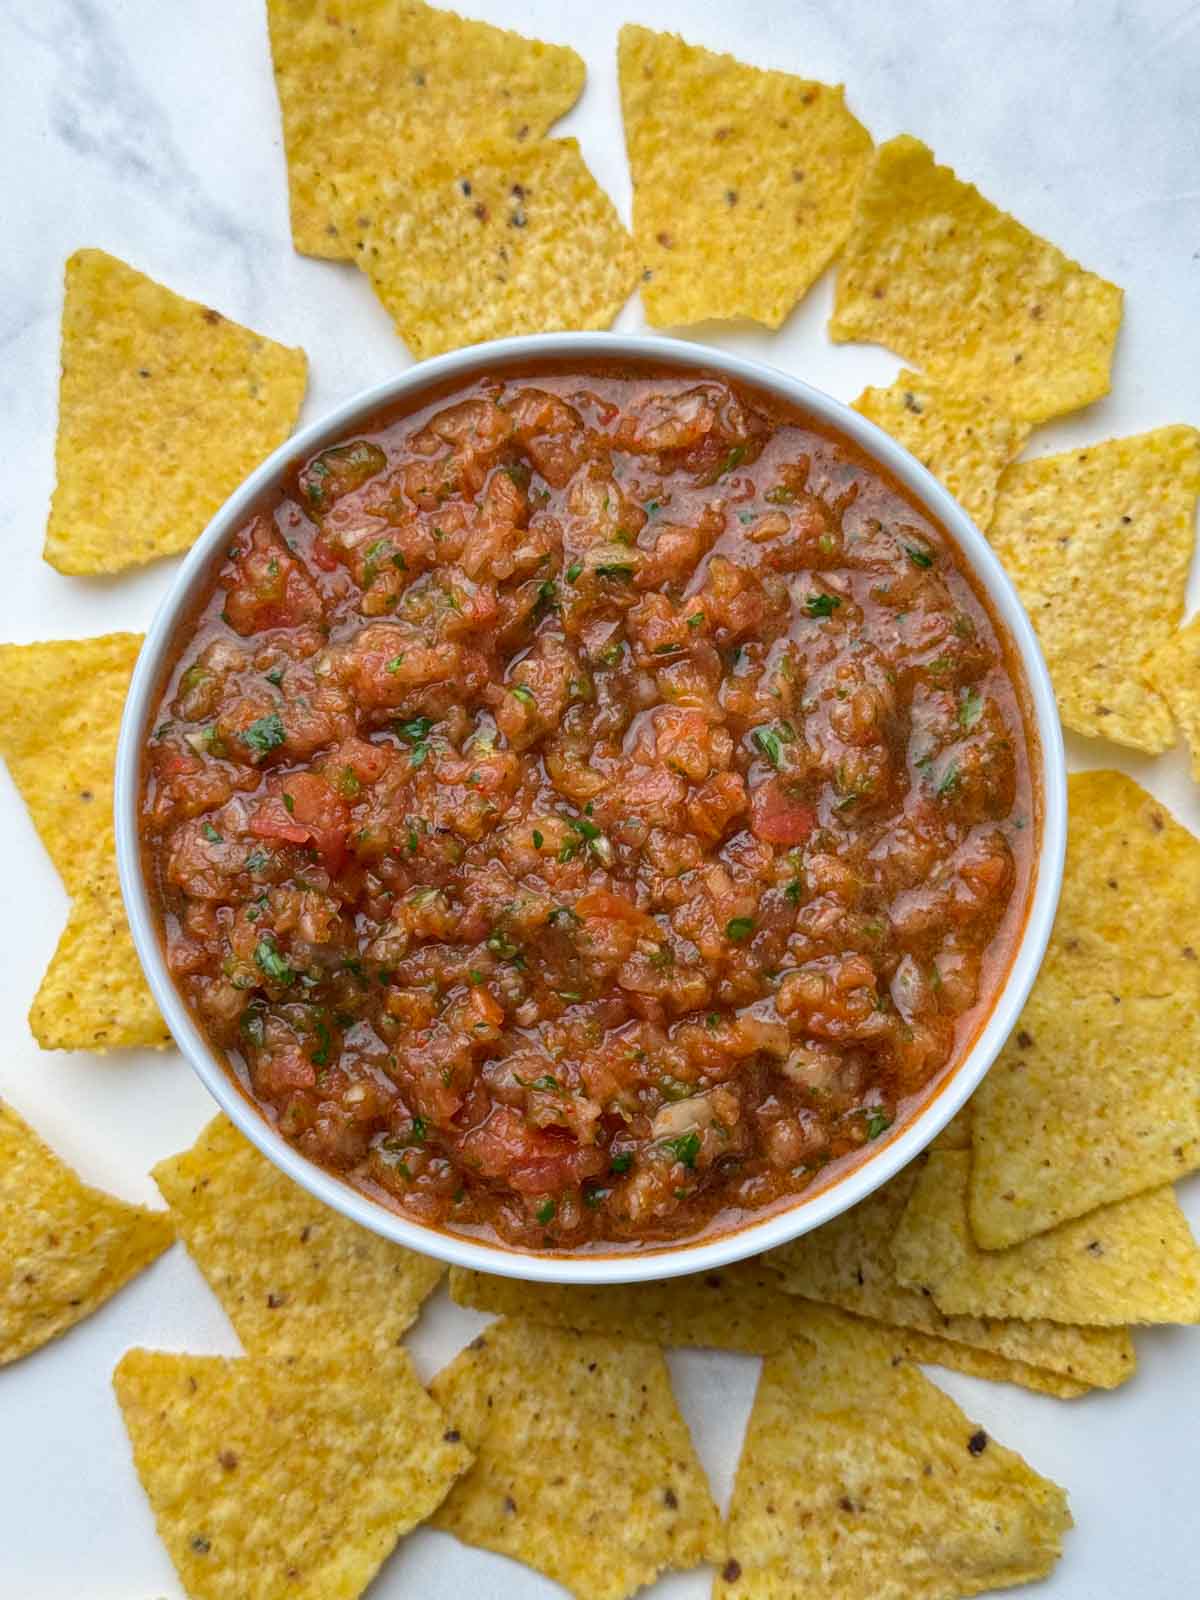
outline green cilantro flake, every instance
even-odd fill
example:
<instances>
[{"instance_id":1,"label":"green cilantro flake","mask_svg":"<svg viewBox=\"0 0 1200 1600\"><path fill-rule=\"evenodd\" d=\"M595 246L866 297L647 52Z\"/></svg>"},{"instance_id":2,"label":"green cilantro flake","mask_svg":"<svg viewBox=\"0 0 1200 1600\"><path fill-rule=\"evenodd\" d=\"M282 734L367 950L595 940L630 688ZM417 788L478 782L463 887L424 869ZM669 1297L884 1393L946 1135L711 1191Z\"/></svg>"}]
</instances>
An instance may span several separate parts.
<instances>
[{"instance_id":1,"label":"green cilantro flake","mask_svg":"<svg viewBox=\"0 0 1200 1600\"><path fill-rule=\"evenodd\" d=\"M967 690L958 708L958 719L962 728L968 731L974 727L982 714L984 703L983 697L976 688L972 687Z\"/></svg>"},{"instance_id":2,"label":"green cilantro flake","mask_svg":"<svg viewBox=\"0 0 1200 1600\"><path fill-rule=\"evenodd\" d=\"M535 1219L540 1224L545 1225L551 1222L557 1211L556 1202L548 1197L537 1209L535 1213Z\"/></svg>"},{"instance_id":3,"label":"green cilantro flake","mask_svg":"<svg viewBox=\"0 0 1200 1600\"><path fill-rule=\"evenodd\" d=\"M934 556L927 550L918 546L905 544L904 548L906 553L916 566L922 569L930 569L934 563Z\"/></svg>"},{"instance_id":4,"label":"green cilantro flake","mask_svg":"<svg viewBox=\"0 0 1200 1600\"><path fill-rule=\"evenodd\" d=\"M576 561L571 563L566 570L566 581L573 583L578 579L583 570L582 563Z\"/></svg>"},{"instance_id":5,"label":"green cilantro flake","mask_svg":"<svg viewBox=\"0 0 1200 1600\"><path fill-rule=\"evenodd\" d=\"M629 1170L633 1163L633 1154L627 1151L614 1154L610 1160L610 1171L616 1174L620 1174Z\"/></svg>"},{"instance_id":6,"label":"green cilantro flake","mask_svg":"<svg viewBox=\"0 0 1200 1600\"><path fill-rule=\"evenodd\" d=\"M544 835L536 828L532 830L532 841L535 849L540 850L544 843Z\"/></svg>"},{"instance_id":7,"label":"green cilantro flake","mask_svg":"<svg viewBox=\"0 0 1200 1600\"><path fill-rule=\"evenodd\" d=\"M203 837L208 841L212 843L218 843L222 842L222 836L209 822L205 821L202 825L201 830Z\"/></svg>"},{"instance_id":8,"label":"green cilantro flake","mask_svg":"<svg viewBox=\"0 0 1200 1600\"><path fill-rule=\"evenodd\" d=\"M283 723L278 713L271 713L252 722L244 731L242 737L244 742L251 750L255 761L260 760L284 743L286 734Z\"/></svg>"},{"instance_id":9,"label":"green cilantro flake","mask_svg":"<svg viewBox=\"0 0 1200 1600\"><path fill-rule=\"evenodd\" d=\"M753 918L742 916L730 919L725 930L727 937L732 941L738 943L745 942L753 934L755 925Z\"/></svg>"},{"instance_id":10,"label":"green cilantro flake","mask_svg":"<svg viewBox=\"0 0 1200 1600\"><path fill-rule=\"evenodd\" d=\"M272 936L266 936L258 942L255 952L255 962L269 979L284 986L290 985L295 979L296 974L281 954Z\"/></svg>"},{"instance_id":11,"label":"green cilantro flake","mask_svg":"<svg viewBox=\"0 0 1200 1600\"><path fill-rule=\"evenodd\" d=\"M523 684L519 684L512 687L510 693L523 704L530 707L536 706L536 699L533 691Z\"/></svg>"},{"instance_id":12,"label":"green cilantro flake","mask_svg":"<svg viewBox=\"0 0 1200 1600\"><path fill-rule=\"evenodd\" d=\"M695 1168L695 1162L701 1146L700 1134L693 1130L677 1137L664 1141L664 1148L672 1153L677 1160L690 1170Z\"/></svg>"},{"instance_id":13,"label":"green cilantro flake","mask_svg":"<svg viewBox=\"0 0 1200 1600\"><path fill-rule=\"evenodd\" d=\"M816 618L829 618L842 603L841 597L825 593L815 593L808 596L805 603L806 609L810 616Z\"/></svg>"},{"instance_id":14,"label":"green cilantro flake","mask_svg":"<svg viewBox=\"0 0 1200 1600\"><path fill-rule=\"evenodd\" d=\"M868 1138L873 1140L889 1128L892 1124L893 1119L889 1113L881 1107L873 1107L867 1111L866 1130Z\"/></svg>"}]
</instances>

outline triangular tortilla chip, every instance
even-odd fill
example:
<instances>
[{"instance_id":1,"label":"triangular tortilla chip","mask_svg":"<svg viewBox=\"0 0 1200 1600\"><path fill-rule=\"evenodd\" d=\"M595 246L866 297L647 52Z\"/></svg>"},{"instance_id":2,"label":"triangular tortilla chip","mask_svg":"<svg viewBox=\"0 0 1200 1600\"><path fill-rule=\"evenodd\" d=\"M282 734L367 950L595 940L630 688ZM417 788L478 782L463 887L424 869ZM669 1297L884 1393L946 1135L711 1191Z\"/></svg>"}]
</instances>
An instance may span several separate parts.
<instances>
[{"instance_id":1,"label":"triangular tortilla chip","mask_svg":"<svg viewBox=\"0 0 1200 1600\"><path fill-rule=\"evenodd\" d=\"M303 351L285 347L167 289L102 250L80 250L66 264L56 481L43 554L50 564L66 574L112 573L188 549L229 494L292 430L305 393L307 365Z\"/></svg>"},{"instance_id":2,"label":"triangular tortilla chip","mask_svg":"<svg viewBox=\"0 0 1200 1600\"><path fill-rule=\"evenodd\" d=\"M23 645L0 645L0 751L47 850L69 891L77 890L94 836L111 826L113 773L117 738L132 669L142 642L141 634L122 633L81 640L59 640Z\"/></svg>"},{"instance_id":3,"label":"triangular tortilla chip","mask_svg":"<svg viewBox=\"0 0 1200 1600\"><path fill-rule=\"evenodd\" d=\"M396 1345L446 1271L442 1263L410 1251L367 1230L314 1199L264 1157L221 1115L206 1127L192 1148L155 1166L155 1178L174 1215L181 1237L229 1316L244 1346L253 1355L283 1356L321 1350L333 1340L383 1352Z\"/></svg>"},{"instance_id":4,"label":"triangular tortilla chip","mask_svg":"<svg viewBox=\"0 0 1200 1600\"><path fill-rule=\"evenodd\" d=\"M832 259L849 233L857 190L872 147L871 137L845 106L844 90L777 71L765 71L687 43L678 36L628 24L621 29L618 58L625 137L634 186L634 232L644 276L641 294L649 322L659 327L746 316L776 328Z\"/></svg>"},{"instance_id":5,"label":"triangular tortilla chip","mask_svg":"<svg viewBox=\"0 0 1200 1600\"><path fill-rule=\"evenodd\" d=\"M1194 780L1200 784L1200 614L1172 635L1143 662L1143 670L1153 688L1163 697L1191 749L1191 772Z\"/></svg>"},{"instance_id":6,"label":"triangular tortilla chip","mask_svg":"<svg viewBox=\"0 0 1200 1600\"><path fill-rule=\"evenodd\" d=\"M1200 843L1132 780L1116 771L1073 774L1069 781L1070 825L1066 869L1057 920L1045 961L1017 1026L974 1098L970 1213L973 1236L984 1249L1002 1249L1117 1200L1160 1186L1200 1167Z\"/></svg>"},{"instance_id":7,"label":"triangular tortilla chip","mask_svg":"<svg viewBox=\"0 0 1200 1600\"><path fill-rule=\"evenodd\" d=\"M350 1600L360 1595L401 1536L427 1518L471 1456L415 1378L405 1351L395 1351L376 1361L313 1357L293 1362L207 1357L133 1349L122 1358L112 1377L140 1476L161 1536L191 1600Z\"/></svg>"},{"instance_id":8,"label":"triangular tortilla chip","mask_svg":"<svg viewBox=\"0 0 1200 1600\"><path fill-rule=\"evenodd\" d=\"M991 524L999 475L1021 450L1033 427L1005 416L983 396L964 395L912 371L903 371L891 386L867 388L854 403L854 408L889 433L940 480L983 531Z\"/></svg>"},{"instance_id":9,"label":"triangular tortilla chip","mask_svg":"<svg viewBox=\"0 0 1200 1600\"><path fill-rule=\"evenodd\" d=\"M130 932L116 870L115 845L110 825L78 860L78 875L68 921L29 1012L30 1029L42 1049L84 1050L102 1054L112 1047L165 1046L171 1038L150 992Z\"/></svg>"},{"instance_id":10,"label":"triangular tortilla chip","mask_svg":"<svg viewBox=\"0 0 1200 1600\"><path fill-rule=\"evenodd\" d=\"M917 1180L918 1168L912 1165L856 1207L804 1237L769 1253L764 1259L779 1270L785 1290L868 1317L974 1347L1057 1373L1076 1382L1110 1389L1131 1378L1137 1363L1128 1330L1064 1325L1044 1320L1031 1322L943 1315L928 1295L902 1286L897 1280L890 1245Z\"/></svg>"},{"instance_id":11,"label":"triangular tortilla chip","mask_svg":"<svg viewBox=\"0 0 1200 1600\"><path fill-rule=\"evenodd\" d=\"M533 143L571 107L584 87L585 65L576 52L408 0L267 0L268 23L287 154L292 233L297 251L335 259L353 254L348 242L339 233L331 206L330 178L342 172L365 174L395 165L403 172L420 165L431 152L493 135Z\"/></svg>"},{"instance_id":12,"label":"triangular tortilla chip","mask_svg":"<svg viewBox=\"0 0 1200 1600\"><path fill-rule=\"evenodd\" d=\"M1002 477L989 538L1019 591L1043 645L1064 724L1076 731L1156 754L1170 747L1176 739L1167 706L1141 675L1149 654L1168 639L1183 617L1185 591L1194 542L1195 505L1200 489L1200 431L1180 425L1012 465Z\"/></svg>"},{"instance_id":13,"label":"triangular tortilla chip","mask_svg":"<svg viewBox=\"0 0 1200 1600\"><path fill-rule=\"evenodd\" d=\"M581 1600L623 1600L668 1568L685 1569L722 1554L723 1540L718 1515L675 1398L661 1352L649 1344L570 1332L506 1320L491 1325L434 1380L430 1390L479 1459L437 1512L432 1524L473 1544L517 1558L561 1583Z\"/></svg>"},{"instance_id":14,"label":"triangular tortilla chip","mask_svg":"<svg viewBox=\"0 0 1200 1600\"><path fill-rule=\"evenodd\" d=\"M0 1365L19 1359L85 1318L169 1247L174 1235L168 1214L124 1202L83 1183L11 1108L0 1102Z\"/></svg>"},{"instance_id":15,"label":"triangular tortilla chip","mask_svg":"<svg viewBox=\"0 0 1200 1600\"><path fill-rule=\"evenodd\" d=\"M393 168L341 176L337 186L338 210L355 242L355 260L368 276L405 342L418 359L497 337L544 331L608 327L631 293L636 270L633 247L610 201L589 172L574 139L523 144L495 142L441 150L419 168L405 172Z\"/></svg>"},{"instance_id":16,"label":"triangular tortilla chip","mask_svg":"<svg viewBox=\"0 0 1200 1600\"><path fill-rule=\"evenodd\" d=\"M1005 414L1033 423L1084 406L1108 392L1113 351L1121 316L1122 290L1084 269L1000 210L948 168L935 165L931 150L911 136L900 136L879 147L860 188L856 218L839 267L829 332L835 341L866 340L882 344L957 390L987 395Z\"/></svg>"},{"instance_id":17,"label":"triangular tortilla chip","mask_svg":"<svg viewBox=\"0 0 1200 1600\"><path fill-rule=\"evenodd\" d=\"M814 1348L801 1347L765 1362L738 1467L728 1526L729 1555L713 1589L718 1600L783 1600L795 1596L836 1596L838 1600L945 1600L1029 1581L1052 1571L1071 1521L1065 1493L970 1421L951 1399L908 1365L893 1366L885 1342L864 1325L833 1318Z\"/></svg>"},{"instance_id":18,"label":"triangular tortilla chip","mask_svg":"<svg viewBox=\"0 0 1200 1600\"><path fill-rule=\"evenodd\" d=\"M981 1251L970 1234L966 1202L971 1160L969 1152L932 1153L902 1217L892 1246L899 1282L931 1294L942 1312L1113 1326L1141 1323L1200 1323L1200 1253L1170 1185L1118 1202L1003 1251Z\"/></svg>"},{"instance_id":19,"label":"triangular tortilla chip","mask_svg":"<svg viewBox=\"0 0 1200 1600\"><path fill-rule=\"evenodd\" d=\"M537 1284L456 1268L450 1269L450 1294L456 1303L473 1309L529 1319L545 1325L631 1338L673 1347L703 1347L765 1356L791 1347L824 1309L780 1289L778 1273L754 1261L708 1272L641 1284L596 1287ZM895 1354L921 1362L942 1365L996 1382L1009 1381L1062 1398L1086 1393L1086 1386L1046 1370L924 1333L878 1324Z\"/></svg>"}]
</instances>

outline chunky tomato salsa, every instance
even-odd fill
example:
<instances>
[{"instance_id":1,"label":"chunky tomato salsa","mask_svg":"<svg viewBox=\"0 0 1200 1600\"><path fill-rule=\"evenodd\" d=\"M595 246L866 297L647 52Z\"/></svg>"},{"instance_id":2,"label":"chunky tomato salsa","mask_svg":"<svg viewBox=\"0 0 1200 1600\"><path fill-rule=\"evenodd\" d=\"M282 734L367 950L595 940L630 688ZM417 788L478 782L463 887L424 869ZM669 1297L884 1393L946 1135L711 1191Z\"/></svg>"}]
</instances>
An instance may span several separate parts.
<instances>
[{"instance_id":1,"label":"chunky tomato salsa","mask_svg":"<svg viewBox=\"0 0 1200 1600\"><path fill-rule=\"evenodd\" d=\"M185 636L148 745L141 825L173 979L256 1101L298 1150L418 1220L538 1249L670 1239L779 1202L881 1135L952 1060L987 1012L1021 927L1036 829L1025 718L1007 647L947 536L853 445L764 398L708 377L639 369L545 370L476 382L299 462L285 493L242 528Z\"/></svg>"}]
</instances>

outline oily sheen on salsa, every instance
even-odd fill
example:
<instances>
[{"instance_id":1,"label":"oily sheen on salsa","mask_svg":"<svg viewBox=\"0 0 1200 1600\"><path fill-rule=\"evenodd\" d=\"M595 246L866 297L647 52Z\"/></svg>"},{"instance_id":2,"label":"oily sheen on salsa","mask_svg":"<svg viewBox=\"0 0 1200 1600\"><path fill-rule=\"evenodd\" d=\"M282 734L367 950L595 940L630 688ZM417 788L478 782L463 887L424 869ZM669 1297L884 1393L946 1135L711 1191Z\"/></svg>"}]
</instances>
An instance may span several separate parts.
<instances>
[{"instance_id":1,"label":"oily sheen on salsa","mask_svg":"<svg viewBox=\"0 0 1200 1600\"><path fill-rule=\"evenodd\" d=\"M947 538L853 445L753 394L701 375L603 368L534 370L475 382L298 463L285 494L241 529L182 645L147 748L141 827L173 977L203 1026L285 1137L308 1156L418 1220L538 1249L673 1238L778 1203L888 1130L907 1101L944 1069L985 1016L1023 918L1035 824L1024 719L1005 645Z\"/></svg>"}]
</instances>

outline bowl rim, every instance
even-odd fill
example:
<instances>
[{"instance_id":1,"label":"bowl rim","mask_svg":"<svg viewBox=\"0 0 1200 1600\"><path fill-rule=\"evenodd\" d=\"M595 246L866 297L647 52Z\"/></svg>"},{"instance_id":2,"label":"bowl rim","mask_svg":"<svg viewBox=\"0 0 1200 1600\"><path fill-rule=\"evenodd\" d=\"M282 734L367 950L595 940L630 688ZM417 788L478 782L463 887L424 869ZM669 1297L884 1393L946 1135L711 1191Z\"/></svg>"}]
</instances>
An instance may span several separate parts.
<instances>
[{"instance_id":1,"label":"bowl rim","mask_svg":"<svg viewBox=\"0 0 1200 1600\"><path fill-rule=\"evenodd\" d=\"M982 533L944 487L897 441L848 405L769 363L682 339L634 334L584 332L525 335L472 346L420 363L343 401L284 441L225 501L187 555L158 606L133 670L118 739L114 795L118 871L131 931L149 986L176 1043L220 1108L261 1153L317 1199L387 1239L452 1265L527 1281L572 1284L631 1283L712 1270L792 1241L861 1202L923 1151L975 1091L1015 1024L1041 965L1054 920L1065 857L1067 809L1065 754L1057 708L1042 651L1015 589ZM625 359L730 379L780 398L848 437L888 471L949 532L1011 640L1025 686L1040 759L1042 826L1028 907L1017 947L990 1013L963 1056L912 1121L819 1191L711 1236L647 1244L615 1253L537 1253L427 1226L391 1210L304 1156L282 1138L221 1063L177 991L167 969L144 876L138 834L138 805L144 736L177 629L220 547L299 458L338 440L374 415L452 379L544 359L566 360Z\"/></svg>"}]
</instances>

